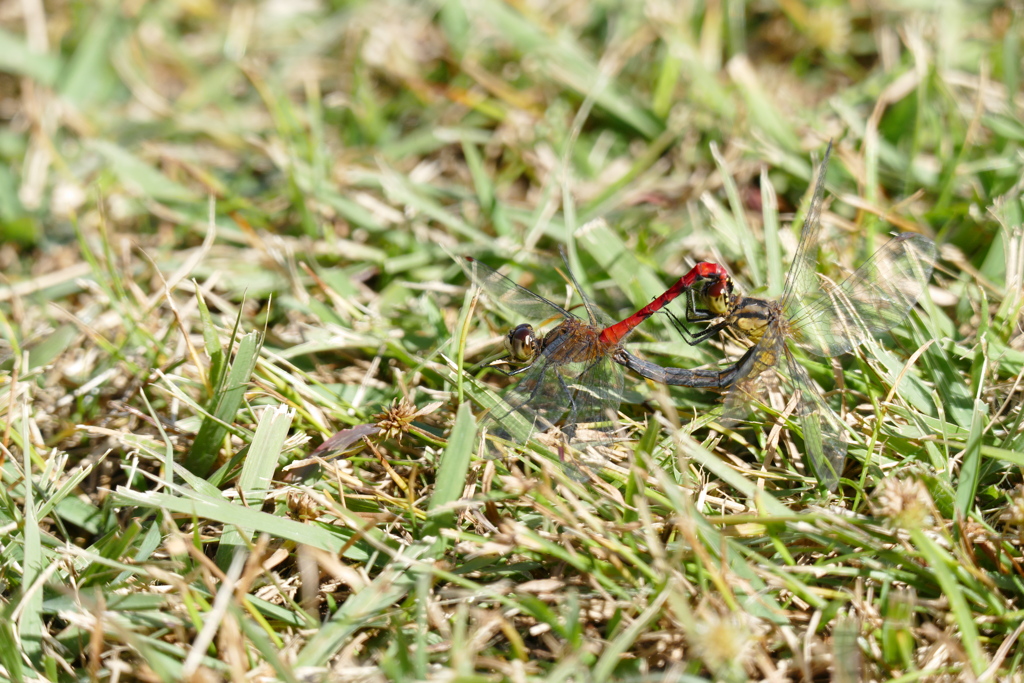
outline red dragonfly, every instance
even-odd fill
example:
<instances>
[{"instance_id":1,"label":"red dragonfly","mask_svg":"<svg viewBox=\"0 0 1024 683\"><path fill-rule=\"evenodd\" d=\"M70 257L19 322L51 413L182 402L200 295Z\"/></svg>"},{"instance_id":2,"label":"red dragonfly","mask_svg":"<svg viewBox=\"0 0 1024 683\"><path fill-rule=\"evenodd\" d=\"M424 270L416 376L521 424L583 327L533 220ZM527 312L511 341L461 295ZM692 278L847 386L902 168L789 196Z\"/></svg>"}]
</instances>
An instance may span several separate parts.
<instances>
[{"instance_id":1,"label":"red dragonfly","mask_svg":"<svg viewBox=\"0 0 1024 683\"><path fill-rule=\"evenodd\" d=\"M717 289L707 281L729 282L726 271L714 263L700 263L654 301L617 324L598 310L583 292L566 261L568 274L586 309L587 320L526 289L472 257L456 256L454 258L476 285L484 291L494 303L525 319L541 324L554 320L558 323L541 337L530 322L518 324L505 336L504 344L507 355L495 362L518 367L506 373L513 376L523 374L522 378L503 395L507 413L518 412L536 429L546 430L561 422L568 441L576 437L578 425L596 423L597 431L607 431L615 421L623 390L623 369L614 360L615 353L624 352L622 342L635 327L686 291L696 282L704 283L701 296L714 297ZM496 418L500 424L505 417L497 414Z\"/></svg>"},{"instance_id":2,"label":"red dragonfly","mask_svg":"<svg viewBox=\"0 0 1024 683\"><path fill-rule=\"evenodd\" d=\"M839 356L903 321L926 287L936 260L936 245L926 237L909 231L898 235L881 247L851 275L837 283L816 274L824 180L831 150L831 143L820 166L810 206L801 231L801 238L780 300L769 300L738 295L726 270L699 263L691 272L706 273L690 283L686 316L687 322L719 321L692 335L679 325L689 344L697 344L728 328L754 343L735 365L721 370L665 368L633 356L623 349L616 351L615 361L643 376L663 384L731 389L725 403L735 406L760 395L776 378L777 367L785 361L793 391L799 394L797 413L802 426L810 470L829 491L837 487L847 452L844 423L827 404L792 352L790 343L819 356ZM697 308L698 298L705 304Z\"/></svg>"}]
</instances>

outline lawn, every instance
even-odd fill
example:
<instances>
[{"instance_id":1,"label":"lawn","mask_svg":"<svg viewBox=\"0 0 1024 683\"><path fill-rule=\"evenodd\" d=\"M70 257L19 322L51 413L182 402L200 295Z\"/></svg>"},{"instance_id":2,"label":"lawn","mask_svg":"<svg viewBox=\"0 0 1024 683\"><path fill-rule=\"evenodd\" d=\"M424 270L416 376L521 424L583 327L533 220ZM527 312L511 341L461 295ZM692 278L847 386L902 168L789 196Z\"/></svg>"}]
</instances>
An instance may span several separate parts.
<instances>
[{"instance_id":1,"label":"lawn","mask_svg":"<svg viewBox=\"0 0 1024 683\"><path fill-rule=\"evenodd\" d=\"M808 1L503 2L498 0L427 2L87 2L0 2L0 461L0 610L0 677L16 681L380 681L1019 680L1024 666L1024 432L1022 418L1024 264L1022 10L987 1L828 3ZM484 365L518 322L473 289L452 255L469 255L582 316L560 249L587 296L615 320L646 304L701 260L725 265L742 292L777 298L796 248L818 161L833 140L822 218L821 271L834 277L856 266L896 232L920 232L938 245L938 262L920 301L893 331L840 357L797 356L847 429L848 456L836 491L820 487L808 469L800 423L784 391L728 420L721 392L659 385L627 372L618 421L626 438L587 451L538 433L525 443L494 437L516 431L487 412L513 378ZM736 334L691 347L660 312L628 338L631 352L670 368L724 368L747 348Z\"/></svg>"}]
</instances>

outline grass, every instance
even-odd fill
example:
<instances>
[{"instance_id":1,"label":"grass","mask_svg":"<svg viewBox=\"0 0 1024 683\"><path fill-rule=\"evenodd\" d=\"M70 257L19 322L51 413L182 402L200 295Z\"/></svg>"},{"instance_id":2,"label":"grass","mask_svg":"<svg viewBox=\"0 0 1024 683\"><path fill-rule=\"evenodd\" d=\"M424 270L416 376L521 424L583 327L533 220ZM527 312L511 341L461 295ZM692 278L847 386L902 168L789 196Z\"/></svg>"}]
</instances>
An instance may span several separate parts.
<instances>
[{"instance_id":1,"label":"grass","mask_svg":"<svg viewBox=\"0 0 1024 683\"><path fill-rule=\"evenodd\" d=\"M511 3L483 0L440 3L8 3L0 15L0 266L0 335L9 347L0 394L2 427L0 667L8 680L748 680L1014 680L1023 666L1024 520L1022 393L1021 17L1003 4L953 0L937 10L892 0L852 8L811 3ZM580 481L538 439L491 458L478 442L482 409L506 380L461 373L495 351L512 321L472 297L446 251L477 256L545 296L565 300L557 253L564 245L587 292L613 317L646 303L700 259L724 263L746 291L778 292L795 242L790 227L810 184L813 157L835 138L822 263L855 265L894 231L911 229L935 237L942 255L926 297L891 337L854 355L806 364L855 438L838 494L825 497L801 471L799 430L764 411L732 430L708 425L719 397L699 390L667 389L630 377L622 418L632 437ZM695 367L738 354L735 343L691 349L657 316L645 324L633 347L662 364Z\"/></svg>"}]
</instances>

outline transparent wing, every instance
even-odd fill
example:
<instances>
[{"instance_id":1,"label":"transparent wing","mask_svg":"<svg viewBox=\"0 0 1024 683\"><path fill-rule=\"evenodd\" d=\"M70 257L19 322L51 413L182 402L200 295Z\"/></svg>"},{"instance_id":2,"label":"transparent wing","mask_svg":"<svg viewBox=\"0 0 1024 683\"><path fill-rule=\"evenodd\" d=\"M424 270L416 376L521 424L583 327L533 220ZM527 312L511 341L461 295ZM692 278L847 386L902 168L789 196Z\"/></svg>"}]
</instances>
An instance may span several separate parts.
<instances>
[{"instance_id":1,"label":"transparent wing","mask_svg":"<svg viewBox=\"0 0 1024 683\"><path fill-rule=\"evenodd\" d=\"M803 434L807 465L820 484L834 493L838 485L847 453L847 444L844 425L837 414L828 406L800 363L795 360L787 347L785 353L793 389L802 395L797 408Z\"/></svg>"},{"instance_id":2,"label":"transparent wing","mask_svg":"<svg viewBox=\"0 0 1024 683\"><path fill-rule=\"evenodd\" d=\"M566 270L574 288L579 295L587 311L589 319L591 324L603 329L612 325L616 322L603 313L590 299L584 292L571 268L565 248L561 248L560 253L566 268Z\"/></svg>"},{"instance_id":3,"label":"transparent wing","mask_svg":"<svg viewBox=\"0 0 1024 683\"><path fill-rule=\"evenodd\" d=\"M517 384L506 389L502 395L500 401L488 414L499 426L493 431L500 436L516 442L525 443L535 431L547 431L562 418L563 409L556 413L550 408L558 405L551 402L551 398L561 393L557 385L550 383L555 379L557 371L555 366L541 359L534 363Z\"/></svg>"},{"instance_id":4,"label":"transparent wing","mask_svg":"<svg viewBox=\"0 0 1024 683\"><path fill-rule=\"evenodd\" d=\"M574 438L577 424L598 423L593 429L607 432L614 427L618 408L622 400L623 374L609 356L593 356L588 359L563 362L566 357L582 357L577 353L567 353L563 346L572 342L568 336L550 344L517 384L509 388L503 396L505 410L493 414L500 424L505 416L514 411L526 417L539 431L560 423L564 424L563 431L570 441Z\"/></svg>"},{"instance_id":5,"label":"transparent wing","mask_svg":"<svg viewBox=\"0 0 1024 683\"><path fill-rule=\"evenodd\" d=\"M804 436L807 465L819 482L831 491L836 489L846 454L845 430L838 416L829 408L802 366L793 357L778 326L772 326L748 355L750 359L738 374L733 386L726 398L725 414L728 419L722 423L728 424L748 411L752 403L759 402L769 405L766 395L769 389L777 386L780 380L779 367L785 356L788 373L789 390L799 395L796 411Z\"/></svg>"},{"instance_id":6,"label":"transparent wing","mask_svg":"<svg viewBox=\"0 0 1024 683\"><path fill-rule=\"evenodd\" d=\"M725 404L725 415L732 418L749 411L752 403L765 402L765 395L770 387L775 385L777 381L776 368L781 355L785 353L784 341L777 326L770 326L758 343L748 351L737 365L737 370L733 385L726 397Z\"/></svg>"},{"instance_id":7,"label":"transparent wing","mask_svg":"<svg viewBox=\"0 0 1024 683\"><path fill-rule=\"evenodd\" d=\"M816 279L815 275L817 264L817 250L821 229L820 218L826 174L832 148L831 140L819 168L811 200L801 231L799 244L788 274L781 301L784 308L790 299L800 297L806 292L815 290Z\"/></svg>"},{"instance_id":8,"label":"transparent wing","mask_svg":"<svg viewBox=\"0 0 1024 683\"><path fill-rule=\"evenodd\" d=\"M485 292L495 304L528 321L541 321L559 315L565 318L576 318L574 315L552 302L520 286L505 276L471 257L453 256L454 260L460 265L470 279Z\"/></svg>"},{"instance_id":9,"label":"transparent wing","mask_svg":"<svg viewBox=\"0 0 1024 683\"><path fill-rule=\"evenodd\" d=\"M878 249L865 263L846 279L838 283L822 279L819 296L809 300L794 298L785 310L797 344L818 356L832 356L841 354L900 323L919 298L931 275L936 259L936 248L931 240L919 234L907 232L897 236Z\"/></svg>"},{"instance_id":10,"label":"transparent wing","mask_svg":"<svg viewBox=\"0 0 1024 683\"><path fill-rule=\"evenodd\" d=\"M623 399L624 376L621 370L609 356L604 356L584 367L578 376L564 379L572 397L566 423L570 427L565 431L571 439L575 434L575 425L588 424L589 428L601 432L613 431L617 426L618 409Z\"/></svg>"},{"instance_id":11,"label":"transparent wing","mask_svg":"<svg viewBox=\"0 0 1024 683\"><path fill-rule=\"evenodd\" d=\"M759 350L753 357L745 376L737 380L726 400L726 414L734 419L753 402L768 404L765 395L768 389L777 385L780 379L779 368L784 355L789 377L782 388L799 395L796 411L804 435L806 463L812 475L830 491L834 491L838 485L847 450L844 426L839 418L826 403L802 365L795 360L778 328L771 327L755 348Z\"/></svg>"}]
</instances>

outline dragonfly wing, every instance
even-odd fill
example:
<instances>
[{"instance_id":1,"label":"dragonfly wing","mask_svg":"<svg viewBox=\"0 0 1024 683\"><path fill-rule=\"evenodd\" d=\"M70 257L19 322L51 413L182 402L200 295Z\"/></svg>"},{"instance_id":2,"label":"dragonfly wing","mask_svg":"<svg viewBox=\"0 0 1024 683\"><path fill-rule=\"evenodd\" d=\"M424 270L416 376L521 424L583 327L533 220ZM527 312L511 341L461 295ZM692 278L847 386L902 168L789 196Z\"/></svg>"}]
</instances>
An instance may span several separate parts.
<instances>
[{"instance_id":1,"label":"dragonfly wing","mask_svg":"<svg viewBox=\"0 0 1024 683\"><path fill-rule=\"evenodd\" d=\"M589 429L604 432L613 431L617 425L618 410L623 398L623 373L610 356L605 356L587 363L573 363L564 367L563 378L569 400L569 410L566 419L566 433L572 438L575 432L575 426L587 424Z\"/></svg>"},{"instance_id":2,"label":"dragonfly wing","mask_svg":"<svg viewBox=\"0 0 1024 683\"><path fill-rule=\"evenodd\" d=\"M453 259L460 265L470 279L485 292L495 304L528 321L543 321L557 315L567 318L575 318L572 314L556 304L522 287L503 275L473 258L455 255Z\"/></svg>"},{"instance_id":3,"label":"dragonfly wing","mask_svg":"<svg viewBox=\"0 0 1024 683\"><path fill-rule=\"evenodd\" d=\"M837 283L823 279L820 295L805 304L798 299L791 301L786 311L798 344L812 353L823 356L839 355L877 335L887 331L902 321L921 295L931 275L936 259L936 247L930 238L906 231L892 239L875 252L863 265L847 278Z\"/></svg>"},{"instance_id":4,"label":"dragonfly wing","mask_svg":"<svg viewBox=\"0 0 1024 683\"><path fill-rule=\"evenodd\" d=\"M557 409L558 403L552 399L557 398L559 391L557 380L558 366L542 356L522 375L517 383L504 391L498 404L491 410L490 415L499 426L495 433L524 444L534 432L547 430L560 420L565 412L565 408Z\"/></svg>"},{"instance_id":5,"label":"dragonfly wing","mask_svg":"<svg viewBox=\"0 0 1024 683\"><path fill-rule=\"evenodd\" d=\"M622 400L623 386L623 373L609 356L598 356L585 360L565 362L566 354L562 344L574 342L574 337L568 336L550 343L517 384L507 389L503 397L505 410L503 414L511 418L514 412L526 417L537 430L544 430L564 421L564 431L571 441L574 436L577 424L600 423L595 429L607 431L614 427L618 408ZM502 422L502 415L496 415L497 421Z\"/></svg>"},{"instance_id":6,"label":"dragonfly wing","mask_svg":"<svg viewBox=\"0 0 1024 683\"><path fill-rule=\"evenodd\" d=\"M730 418L749 412L751 405L756 402L766 402L764 398L769 389L777 384L778 377L776 372L779 359L784 352L784 341L777 326L773 326L768 328L758 343L747 352L736 366L736 374L732 387L726 397L725 404L725 415Z\"/></svg>"},{"instance_id":7,"label":"dragonfly wing","mask_svg":"<svg viewBox=\"0 0 1024 683\"><path fill-rule=\"evenodd\" d=\"M843 426L837 415L829 408L802 366L795 360L786 345L782 330L776 326L772 326L753 349L748 364L727 397L725 414L731 421L748 410L752 403L759 402L769 405L766 395L768 391L778 386L780 380L779 367L785 356L791 390L800 395L797 407L797 414L803 430L809 468L818 481L832 492L837 488L847 449Z\"/></svg>"},{"instance_id":8,"label":"dragonfly wing","mask_svg":"<svg viewBox=\"0 0 1024 683\"><path fill-rule=\"evenodd\" d=\"M563 246L560 251L566 270L574 288L579 295L587 311L589 320L591 324L601 329L607 328L616 322L602 312L585 293L583 289L580 285L570 265L567 252Z\"/></svg>"},{"instance_id":9,"label":"dragonfly wing","mask_svg":"<svg viewBox=\"0 0 1024 683\"><path fill-rule=\"evenodd\" d=\"M787 347L785 351L790 376L794 391L801 393L797 410L803 433L807 463L812 473L822 485L830 491L836 491L847 453L847 444L844 425L838 415L829 407L801 364L797 362Z\"/></svg>"},{"instance_id":10,"label":"dragonfly wing","mask_svg":"<svg viewBox=\"0 0 1024 683\"><path fill-rule=\"evenodd\" d=\"M817 263L817 251L821 229L820 220L826 174L832 148L831 141L819 167L811 199L801 231L798 247L787 276L782 298L783 306L792 298L798 298L814 288Z\"/></svg>"}]
</instances>

